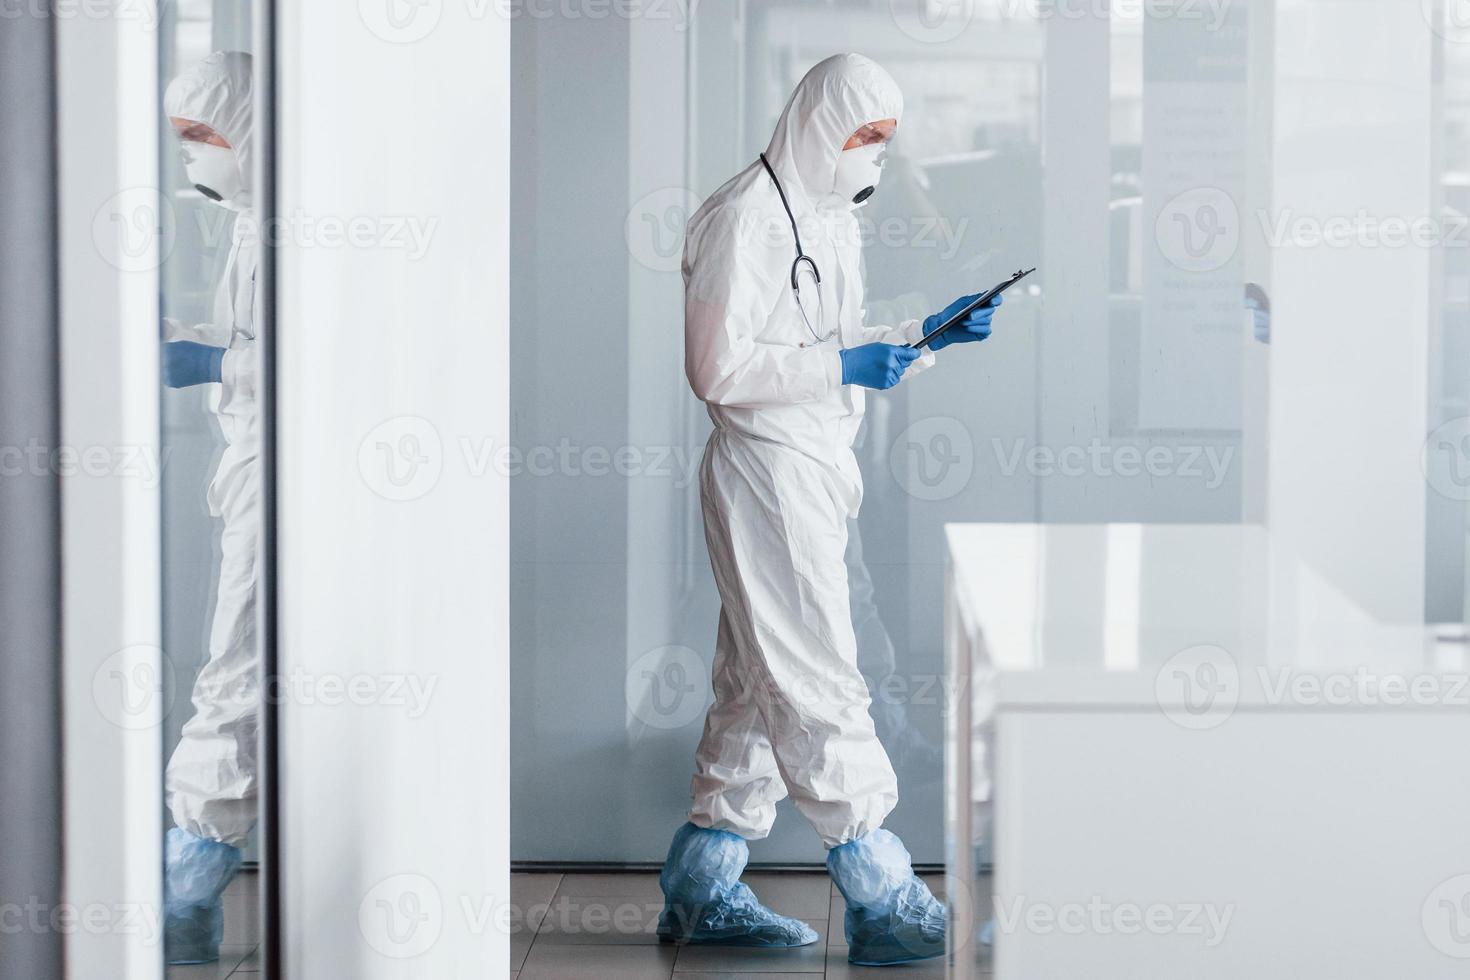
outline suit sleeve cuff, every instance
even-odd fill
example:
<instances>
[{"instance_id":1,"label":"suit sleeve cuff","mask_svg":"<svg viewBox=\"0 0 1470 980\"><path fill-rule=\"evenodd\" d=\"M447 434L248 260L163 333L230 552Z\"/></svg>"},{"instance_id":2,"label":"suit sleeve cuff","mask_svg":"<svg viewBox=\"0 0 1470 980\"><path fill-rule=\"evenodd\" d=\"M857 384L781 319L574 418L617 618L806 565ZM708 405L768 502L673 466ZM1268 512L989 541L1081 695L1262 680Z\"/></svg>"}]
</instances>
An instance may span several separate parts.
<instances>
[{"instance_id":1,"label":"suit sleeve cuff","mask_svg":"<svg viewBox=\"0 0 1470 980\"><path fill-rule=\"evenodd\" d=\"M253 347L227 349L221 363L221 380L223 384L243 394L254 395L256 386L255 353Z\"/></svg>"},{"instance_id":2,"label":"suit sleeve cuff","mask_svg":"<svg viewBox=\"0 0 1470 980\"><path fill-rule=\"evenodd\" d=\"M827 374L830 390L834 390L842 386L843 365L840 350L832 348L823 349L823 355L826 360Z\"/></svg>"}]
</instances>

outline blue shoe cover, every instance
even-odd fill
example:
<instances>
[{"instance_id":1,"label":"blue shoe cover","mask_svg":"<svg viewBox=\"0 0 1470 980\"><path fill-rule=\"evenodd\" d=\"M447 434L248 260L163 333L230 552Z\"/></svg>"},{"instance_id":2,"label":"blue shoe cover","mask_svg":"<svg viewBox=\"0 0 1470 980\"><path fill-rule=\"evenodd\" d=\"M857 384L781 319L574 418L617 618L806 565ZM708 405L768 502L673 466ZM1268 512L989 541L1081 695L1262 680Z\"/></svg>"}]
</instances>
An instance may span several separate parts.
<instances>
[{"instance_id":1,"label":"blue shoe cover","mask_svg":"<svg viewBox=\"0 0 1470 980\"><path fill-rule=\"evenodd\" d=\"M748 860L748 846L742 838L730 832L700 828L691 823L683 826L675 836L659 881L667 901L656 932L662 941L756 947L798 947L817 942L819 937L815 930L799 920L776 914L759 903L752 891L738 880Z\"/></svg>"},{"instance_id":2,"label":"blue shoe cover","mask_svg":"<svg viewBox=\"0 0 1470 980\"><path fill-rule=\"evenodd\" d=\"M166 962L171 966L217 961L223 935L223 907L221 895L241 865L242 853L237 847L201 838L179 828L168 830L165 841L165 888L164 923Z\"/></svg>"},{"instance_id":3,"label":"blue shoe cover","mask_svg":"<svg viewBox=\"0 0 1470 980\"><path fill-rule=\"evenodd\" d=\"M880 966L939 956L945 952L947 914L945 908L912 871L911 858L901 841L888 830L880 829L828 851L828 868L846 902L845 930L849 948L849 961L856 965Z\"/></svg>"}]
</instances>

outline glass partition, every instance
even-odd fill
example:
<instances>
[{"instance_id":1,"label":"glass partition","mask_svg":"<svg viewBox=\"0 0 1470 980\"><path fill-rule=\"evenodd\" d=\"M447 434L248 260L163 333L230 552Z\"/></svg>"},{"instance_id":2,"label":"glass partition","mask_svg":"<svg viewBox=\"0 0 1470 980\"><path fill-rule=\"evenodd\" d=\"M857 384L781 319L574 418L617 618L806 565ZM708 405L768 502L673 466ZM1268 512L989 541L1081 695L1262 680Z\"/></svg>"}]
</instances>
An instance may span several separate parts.
<instances>
[{"instance_id":1,"label":"glass partition","mask_svg":"<svg viewBox=\"0 0 1470 980\"><path fill-rule=\"evenodd\" d=\"M162 748L166 765L161 828L165 840L164 937L169 977L228 976L260 970L259 818L261 683L257 619L260 576L261 478L258 271L261 248L254 194L257 102L252 54L253 4L198 1L163 6L160 27L160 194L167 235L161 255L163 602L165 712Z\"/></svg>"},{"instance_id":2,"label":"glass partition","mask_svg":"<svg viewBox=\"0 0 1470 980\"><path fill-rule=\"evenodd\" d=\"M1343 416L1332 407L1373 378L1373 363L1339 358L1330 323L1371 314L1321 302L1352 291L1346 251L1302 246L1301 232L1367 205L1379 212L1408 204L1352 199L1361 179L1331 171L1328 131L1363 139L1352 91L1383 91L1377 78L1335 83L1330 53L1354 42L1361 21L1336 22L1311 3L1171 4L909 0L842 4L724 0L661 16L517 19L514 32L512 386L517 458L512 505L513 858L526 861L657 862L687 806L691 760L708 700L718 607L702 534L696 471L710 422L683 378L681 230L699 202L759 154L793 85L814 62L839 51L860 51L887 67L904 91L905 109L881 189L861 211L869 323L924 316L1023 267L1040 271L1008 298L983 349L958 352L915 381L870 398L857 450L866 489L848 560L853 612L879 733L899 773L900 803L889 822L923 863L943 862L942 527L953 522L1267 523L1300 532L1302 552L1346 593L1363 596L1392 569L1375 615L1463 616L1466 496L1439 494L1424 520L1422 476L1424 373L1435 375L1434 425L1465 416L1456 252L1443 253L1443 324L1426 362L1415 308L1370 313L1413 328L1388 351L1408 396L1386 413ZM1444 62L1442 193L1447 214L1455 205L1463 45L1450 40ZM823 857L817 839L794 810L783 809L771 837L752 846L754 861L813 864ZM1306 49L1301 73L1277 78L1281 27ZM1370 257L1407 276L1428 267L1427 254L1403 249ZM1388 97L1372 103L1374 125L1396 128L1409 118ZM596 810L599 832L547 815L583 813ZM1394 459L1370 474L1363 459Z\"/></svg>"}]
</instances>

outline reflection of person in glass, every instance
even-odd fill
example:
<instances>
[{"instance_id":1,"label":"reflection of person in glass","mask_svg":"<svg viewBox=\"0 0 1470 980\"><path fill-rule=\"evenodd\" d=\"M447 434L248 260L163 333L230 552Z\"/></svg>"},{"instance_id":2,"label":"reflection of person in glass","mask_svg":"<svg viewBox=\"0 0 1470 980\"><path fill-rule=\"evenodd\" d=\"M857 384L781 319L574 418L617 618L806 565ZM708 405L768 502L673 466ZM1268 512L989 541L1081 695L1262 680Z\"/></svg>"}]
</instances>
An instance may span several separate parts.
<instances>
[{"instance_id":1,"label":"reflection of person in glass","mask_svg":"<svg viewBox=\"0 0 1470 980\"><path fill-rule=\"evenodd\" d=\"M166 769L166 795L176 826L166 834L165 927L167 960L170 964L208 962L217 959L223 929L222 892L241 864L241 850L257 816L257 741L260 695L255 619L260 495L255 289L259 242L250 191L252 168L252 68L249 54L218 51L173 80L164 94L165 111L181 145L188 180L214 204L235 212L228 262L216 290L211 322L191 325L166 320L162 371L168 387L214 386L210 399L226 444L207 493L211 513L223 521L217 594L209 636L208 660L197 677L192 696L194 712Z\"/></svg>"}]
</instances>

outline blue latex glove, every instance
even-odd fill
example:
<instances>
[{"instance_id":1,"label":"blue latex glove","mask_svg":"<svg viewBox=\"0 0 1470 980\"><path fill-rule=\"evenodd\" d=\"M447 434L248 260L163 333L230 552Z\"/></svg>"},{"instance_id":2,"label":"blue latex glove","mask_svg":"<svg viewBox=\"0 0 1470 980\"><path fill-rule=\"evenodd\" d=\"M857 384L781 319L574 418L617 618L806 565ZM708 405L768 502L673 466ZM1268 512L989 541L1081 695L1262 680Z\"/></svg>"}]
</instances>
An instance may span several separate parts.
<instances>
[{"instance_id":1,"label":"blue latex glove","mask_svg":"<svg viewBox=\"0 0 1470 980\"><path fill-rule=\"evenodd\" d=\"M171 388L181 388L205 383L220 382L222 378L222 362L226 349L187 341L176 341L164 344L163 373L164 384Z\"/></svg>"},{"instance_id":2,"label":"blue latex glove","mask_svg":"<svg viewBox=\"0 0 1470 980\"><path fill-rule=\"evenodd\" d=\"M969 314L964 321L951 328L931 342L930 349L937 351L953 343L978 342L987 339L991 333L991 320L995 311L1002 303L1002 295L996 295L989 303ZM973 294L956 300L942 311L927 318L924 324L924 336L931 332L978 298L982 294Z\"/></svg>"},{"instance_id":3,"label":"blue latex glove","mask_svg":"<svg viewBox=\"0 0 1470 980\"><path fill-rule=\"evenodd\" d=\"M917 349L883 343L873 343L841 351L843 384L855 384L879 390L891 388L899 382L904 371L922 352Z\"/></svg>"}]
</instances>

